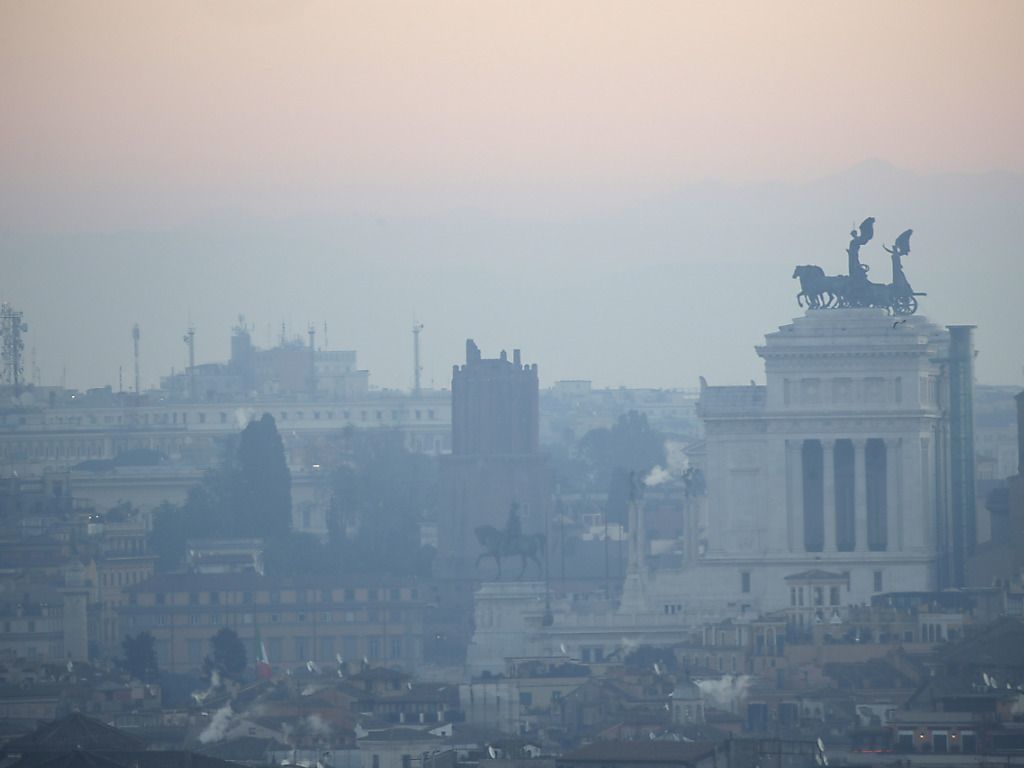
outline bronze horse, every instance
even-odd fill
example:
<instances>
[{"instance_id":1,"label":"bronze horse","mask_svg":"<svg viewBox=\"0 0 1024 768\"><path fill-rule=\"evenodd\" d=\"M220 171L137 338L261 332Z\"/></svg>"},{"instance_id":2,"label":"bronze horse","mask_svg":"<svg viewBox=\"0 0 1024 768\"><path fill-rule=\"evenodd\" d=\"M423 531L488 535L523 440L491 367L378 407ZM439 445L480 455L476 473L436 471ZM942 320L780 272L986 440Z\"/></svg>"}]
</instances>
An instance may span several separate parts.
<instances>
[{"instance_id":1,"label":"bronze horse","mask_svg":"<svg viewBox=\"0 0 1024 768\"><path fill-rule=\"evenodd\" d=\"M545 552L546 537L542 534L524 534L508 539L504 533L491 525L483 525L475 528L476 537L485 550L478 558L476 562L477 568L485 557L492 557L496 562L498 579L501 580L501 561L503 557L509 557L520 556L522 564L518 579L523 577L529 560L536 564L539 572L543 573L543 566L538 556Z\"/></svg>"}]
</instances>

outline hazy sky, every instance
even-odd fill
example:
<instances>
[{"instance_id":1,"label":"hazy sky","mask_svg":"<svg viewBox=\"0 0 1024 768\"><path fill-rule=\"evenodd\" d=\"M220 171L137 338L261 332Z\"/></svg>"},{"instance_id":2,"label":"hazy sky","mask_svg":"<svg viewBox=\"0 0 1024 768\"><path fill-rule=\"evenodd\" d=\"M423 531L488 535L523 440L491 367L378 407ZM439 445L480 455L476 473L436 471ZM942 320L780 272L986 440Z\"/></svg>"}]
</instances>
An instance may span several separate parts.
<instances>
[{"instance_id":1,"label":"hazy sky","mask_svg":"<svg viewBox=\"0 0 1024 768\"><path fill-rule=\"evenodd\" d=\"M229 317L245 311L262 325L290 317L296 329L329 316L346 329L337 343L365 348L376 384L407 386L407 327L415 310L436 330L432 375L442 384L464 337L493 331L502 338L480 340L486 354L520 342L515 327L475 323L471 310L487 313L489 301L459 306L457 289L440 306L407 282L434 265L472 294L509 276L509 258L544 279L544 260L497 246L505 230L489 216L513 217L525 228L614 211L709 180L770 195L770 183L805 184L876 157L918 174L1024 172L1024 3L1018 2L512 2L136 2L0 0L0 267L0 295L31 312L49 377L70 364L80 387L111 381L118 353L95 349L99 324L81 320L84 293L121 338L136 318L165 342L150 348L151 376L181 362L180 333L188 315L209 322L199 359L223 358ZM415 222L375 253L372 235L347 252L329 235L291 237L354 216ZM691 385L691 372L653 365L623 375L622 382ZM445 237L417 238L418 227L482 228L462 253L443 250ZM887 213L851 206L826 225L836 238L819 248L842 251L850 220ZM751 316L736 349L716 352L749 361L751 345L773 324ZM573 266L588 264L587 244L576 238L555 280L574 282ZM571 374L616 383L606 364L583 360ZM711 255L679 247L679 263L705 267ZM618 253L624 265L654 263L627 245ZM513 306L530 309L530 280L521 280ZM337 301L364 302L347 315L331 302L331 284L338 286ZM319 284L307 298L301 280L280 278L294 271ZM386 335L375 313L397 319ZM792 257L779 250L780 271L792 268ZM542 250L558 250L558 227ZM892 235L915 222L891 222ZM1019 359L998 373L1020 372Z\"/></svg>"}]
</instances>

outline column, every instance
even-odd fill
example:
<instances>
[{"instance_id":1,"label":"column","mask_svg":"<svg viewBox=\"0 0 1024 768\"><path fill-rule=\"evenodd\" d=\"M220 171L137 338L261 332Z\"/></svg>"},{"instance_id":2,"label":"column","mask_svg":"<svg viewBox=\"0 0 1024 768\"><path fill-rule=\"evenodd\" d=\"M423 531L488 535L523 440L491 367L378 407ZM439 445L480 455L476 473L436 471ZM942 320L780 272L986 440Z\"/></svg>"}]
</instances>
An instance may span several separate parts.
<instances>
[{"instance_id":1,"label":"column","mask_svg":"<svg viewBox=\"0 0 1024 768\"><path fill-rule=\"evenodd\" d=\"M903 547L902 522L902 500L900 476L902 468L902 440L898 438L885 438L886 452L886 477L887 485L886 489L887 519L887 550L892 551L901 551Z\"/></svg>"},{"instance_id":2,"label":"column","mask_svg":"<svg viewBox=\"0 0 1024 768\"><path fill-rule=\"evenodd\" d=\"M803 550L803 496L802 473L802 440L785 440L786 456L787 480L786 490L787 532L786 538L788 551L794 552Z\"/></svg>"},{"instance_id":3,"label":"column","mask_svg":"<svg viewBox=\"0 0 1024 768\"><path fill-rule=\"evenodd\" d=\"M824 488L823 495L824 523L824 553L836 553L835 480L834 451L834 440L822 440Z\"/></svg>"},{"instance_id":4,"label":"column","mask_svg":"<svg viewBox=\"0 0 1024 768\"><path fill-rule=\"evenodd\" d=\"M868 550L867 531L867 500L866 463L866 439L853 439L854 451L854 506L855 532L855 551L864 552Z\"/></svg>"}]
</instances>

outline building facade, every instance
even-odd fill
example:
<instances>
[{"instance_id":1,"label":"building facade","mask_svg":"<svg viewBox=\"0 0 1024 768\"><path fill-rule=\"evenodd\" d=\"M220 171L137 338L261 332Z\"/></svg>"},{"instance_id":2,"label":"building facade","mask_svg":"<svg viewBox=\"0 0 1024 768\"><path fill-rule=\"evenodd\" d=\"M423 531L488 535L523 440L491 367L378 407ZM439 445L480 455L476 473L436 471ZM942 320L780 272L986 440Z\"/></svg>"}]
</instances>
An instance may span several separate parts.
<instances>
[{"instance_id":1,"label":"building facade","mask_svg":"<svg viewBox=\"0 0 1024 768\"><path fill-rule=\"evenodd\" d=\"M931 590L944 583L954 545L954 520L950 494L950 333L916 314L895 322L883 309L812 310L770 335L756 351L765 360L766 386L702 387L699 414L705 425L705 475L707 479L706 550L694 569L709 575L700 584L717 585L715 599L727 598L767 609L786 607L791 602L786 577L803 570L826 567L849 581L842 603L868 602L873 594L891 590Z\"/></svg>"},{"instance_id":2,"label":"building facade","mask_svg":"<svg viewBox=\"0 0 1024 768\"><path fill-rule=\"evenodd\" d=\"M442 458L442 478L447 498L439 538L440 549L451 564L453 572L474 575L473 565L481 549L474 532L477 526L490 525L503 530L512 505L516 504L524 533L543 533L550 513L552 482L548 459L539 451L539 389L537 364L523 365L519 350L514 350L511 361L503 350L499 358L484 359L474 341L466 340L466 363L453 369L451 404L451 454Z\"/></svg>"},{"instance_id":3,"label":"building facade","mask_svg":"<svg viewBox=\"0 0 1024 768\"><path fill-rule=\"evenodd\" d=\"M128 601L119 608L119 626L124 636L146 631L154 636L160 668L175 672L197 671L210 651L210 639L225 626L235 631L246 645L250 662L255 658L257 636L262 639L272 665L287 668L303 666L308 662L335 664L337 658L361 660L412 670L422 661L423 603L417 587L396 583L315 579L300 580L265 577L254 573L196 574L161 574L128 589Z\"/></svg>"}]
</instances>

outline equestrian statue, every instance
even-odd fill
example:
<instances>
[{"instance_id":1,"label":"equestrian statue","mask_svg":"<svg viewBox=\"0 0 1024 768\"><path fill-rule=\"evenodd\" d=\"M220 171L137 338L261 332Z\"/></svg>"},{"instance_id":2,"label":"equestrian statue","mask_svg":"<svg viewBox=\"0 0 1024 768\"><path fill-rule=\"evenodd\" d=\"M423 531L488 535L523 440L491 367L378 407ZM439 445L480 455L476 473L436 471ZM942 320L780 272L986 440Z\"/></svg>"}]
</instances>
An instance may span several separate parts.
<instances>
[{"instance_id":1,"label":"equestrian statue","mask_svg":"<svg viewBox=\"0 0 1024 768\"><path fill-rule=\"evenodd\" d=\"M916 297L927 294L914 291L904 273L902 258L910 252L910 240L913 230L908 229L897 237L892 248L883 245L884 250L890 254L892 265L892 282L888 284L870 282L868 275L869 267L860 261L860 249L873 238L875 218L869 217L850 233L851 240L847 250L848 275L826 275L823 269L816 265L802 265L795 268L792 278L800 280L800 291L797 296L798 306L814 309L865 307L883 308L895 315L913 314L918 306Z\"/></svg>"},{"instance_id":2,"label":"equestrian statue","mask_svg":"<svg viewBox=\"0 0 1024 768\"><path fill-rule=\"evenodd\" d=\"M504 532L490 525L483 525L475 528L475 533L484 550L479 556L476 562L477 568L485 557L493 558L497 568L497 579L501 580L501 562L504 557L521 557L521 570L517 578L522 578L529 562L534 563L542 574L544 568L539 556L545 553L546 538L544 534L522 534L521 523L518 512L519 506L516 502L511 507Z\"/></svg>"}]
</instances>

